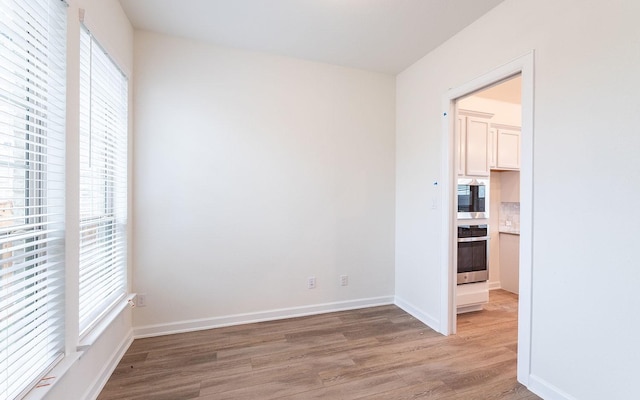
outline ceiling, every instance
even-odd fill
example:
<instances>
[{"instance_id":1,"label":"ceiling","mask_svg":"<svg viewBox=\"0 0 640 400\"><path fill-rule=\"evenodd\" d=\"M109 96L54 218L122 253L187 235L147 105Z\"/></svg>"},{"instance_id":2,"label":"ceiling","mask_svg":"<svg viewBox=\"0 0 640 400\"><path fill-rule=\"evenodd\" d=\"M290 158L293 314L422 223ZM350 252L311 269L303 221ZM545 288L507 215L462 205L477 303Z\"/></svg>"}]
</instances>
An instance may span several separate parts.
<instances>
[{"instance_id":1,"label":"ceiling","mask_svg":"<svg viewBox=\"0 0 640 400\"><path fill-rule=\"evenodd\" d=\"M269 53L392 74L396 75L504 0L125 0L120 1L134 28L210 42L224 46Z\"/></svg>"},{"instance_id":2,"label":"ceiling","mask_svg":"<svg viewBox=\"0 0 640 400\"><path fill-rule=\"evenodd\" d=\"M517 76L501 83L478 92L474 93L473 96L506 102L516 104L521 104L521 88L522 84L521 75L517 75Z\"/></svg>"}]
</instances>

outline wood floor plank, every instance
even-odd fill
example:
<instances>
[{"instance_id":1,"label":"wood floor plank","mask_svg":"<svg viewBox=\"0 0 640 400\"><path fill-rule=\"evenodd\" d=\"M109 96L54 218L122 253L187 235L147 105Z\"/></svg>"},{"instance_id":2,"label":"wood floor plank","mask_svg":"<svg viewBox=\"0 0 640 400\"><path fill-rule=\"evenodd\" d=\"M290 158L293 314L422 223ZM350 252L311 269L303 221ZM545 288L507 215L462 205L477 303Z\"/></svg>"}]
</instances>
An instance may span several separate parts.
<instances>
[{"instance_id":1,"label":"wood floor plank","mask_svg":"<svg viewBox=\"0 0 640 400\"><path fill-rule=\"evenodd\" d=\"M430 399L453 400L486 399L505 400L533 400L539 398L516 381L517 318L517 295L500 290L490 292L490 303L484 306L484 310L458 316L458 334L447 337L440 335L397 307L392 305L283 320L243 325L135 340L117 367L100 395L98 400L182 400L263 399L296 400L300 399L387 400Z\"/></svg>"},{"instance_id":2,"label":"wood floor plank","mask_svg":"<svg viewBox=\"0 0 640 400\"><path fill-rule=\"evenodd\" d=\"M459 395L442 381L432 380L410 385L404 385L400 388L375 394L367 397L367 400L410 400L445 399L454 399Z\"/></svg>"},{"instance_id":3,"label":"wood floor plank","mask_svg":"<svg viewBox=\"0 0 640 400\"><path fill-rule=\"evenodd\" d=\"M368 376L350 380L340 384L313 390L298 393L294 395L282 398L288 400L301 399L307 400L318 399L330 399L353 400L368 398L379 393L401 388L405 385L394 372L380 372Z\"/></svg>"}]
</instances>

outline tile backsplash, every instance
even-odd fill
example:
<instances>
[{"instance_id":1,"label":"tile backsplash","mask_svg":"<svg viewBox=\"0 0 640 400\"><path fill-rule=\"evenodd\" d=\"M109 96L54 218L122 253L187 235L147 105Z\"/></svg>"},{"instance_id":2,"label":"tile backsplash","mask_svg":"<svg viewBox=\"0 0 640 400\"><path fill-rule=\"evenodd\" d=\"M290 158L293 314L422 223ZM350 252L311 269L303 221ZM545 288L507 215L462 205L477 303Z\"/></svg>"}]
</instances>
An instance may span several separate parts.
<instances>
[{"instance_id":1,"label":"tile backsplash","mask_svg":"<svg viewBox=\"0 0 640 400\"><path fill-rule=\"evenodd\" d=\"M520 230L520 202L501 202L499 212L499 232L512 233L519 234Z\"/></svg>"}]
</instances>

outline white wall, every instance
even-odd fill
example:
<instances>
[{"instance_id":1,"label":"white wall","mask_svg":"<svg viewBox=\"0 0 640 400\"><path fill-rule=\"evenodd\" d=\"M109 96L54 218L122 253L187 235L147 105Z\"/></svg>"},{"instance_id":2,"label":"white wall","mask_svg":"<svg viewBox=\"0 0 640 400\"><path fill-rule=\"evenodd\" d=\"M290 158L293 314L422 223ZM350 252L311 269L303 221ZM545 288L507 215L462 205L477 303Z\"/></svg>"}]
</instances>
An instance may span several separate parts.
<instances>
[{"instance_id":1,"label":"white wall","mask_svg":"<svg viewBox=\"0 0 640 400\"><path fill-rule=\"evenodd\" d=\"M135 124L134 285L137 292L147 294L148 307L135 309L136 335L147 335L312 312L392 301L394 286L394 140L395 80L392 76L294 59L229 49L184 39L137 31L135 35ZM305 287L309 275L317 278L317 289L310 290ZM349 275L349 286L339 287L339 275Z\"/></svg>"},{"instance_id":2,"label":"white wall","mask_svg":"<svg viewBox=\"0 0 640 400\"><path fill-rule=\"evenodd\" d=\"M68 0L67 49L67 73L66 188L67 220L66 249L66 298L65 303L67 360L73 360L72 356L78 343L78 257L79 191L78 159L79 145L79 42L80 32L79 9L85 9L85 24L120 67L130 78L130 94L132 90L131 80L133 67L133 29L117 0L96 1L84 0ZM65 374L59 377L45 398L50 400L83 399L95 398L117 364L132 339L132 323L131 312L127 309L121 313L88 350L83 353L80 359L73 362L63 361L62 365L70 365ZM41 388L33 391L37 395Z\"/></svg>"},{"instance_id":3,"label":"white wall","mask_svg":"<svg viewBox=\"0 0 640 400\"><path fill-rule=\"evenodd\" d=\"M519 293L519 267L518 269L519 252L520 236L506 233L500 233L499 235L500 244L499 248L500 268L500 282L502 289L517 294Z\"/></svg>"},{"instance_id":4,"label":"white wall","mask_svg":"<svg viewBox=\"0 0 640 400\"><path fill-rule=\"evenodd\" d=\"M634 246L637 218L625 212L640 194L640 186L632 184L640 172L640 135L636 132L640 122L640 77L639 26L640 2L633 0L600 1L548 0L533 2L507 0L475 23L397 76L396 205L396 295L439 323L440 289L441 209L431 210L425 207L438 192L430 183L439 178L442 155L442 98L449 88L457 87L535 48L533 263L531 381L536 390L547 398L608 399L634 398L637 393L635 379L639 372L640 344L636 338L640 323L636 317L640 299L635 293L640 284Z\"/></svg>"}]
</instances>

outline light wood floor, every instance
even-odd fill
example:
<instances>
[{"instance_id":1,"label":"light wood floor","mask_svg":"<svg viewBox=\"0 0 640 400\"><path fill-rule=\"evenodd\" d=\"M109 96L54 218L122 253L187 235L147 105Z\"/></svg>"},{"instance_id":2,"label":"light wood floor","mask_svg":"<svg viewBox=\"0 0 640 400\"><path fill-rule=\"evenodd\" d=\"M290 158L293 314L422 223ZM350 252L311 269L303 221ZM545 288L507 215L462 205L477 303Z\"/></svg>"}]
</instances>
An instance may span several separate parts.
<instances>
[{"instance_id":1,"label":"light wood floor","mask_svg":"<svg viewBox=\"0 0 640 400\"><path fill-rule=\"evenodd\" d=\"M159 337L135 340L105 386L98 400L184 400L243 399L252 400L275 399L378 399L382 400L423 399L539 399L516 381L517 296L499 289L490 293L490 302L483 311L459 315L457 336L443 337L395 306L386 306L278 321L253 324Z\"/></svg>"}]
</instances>

